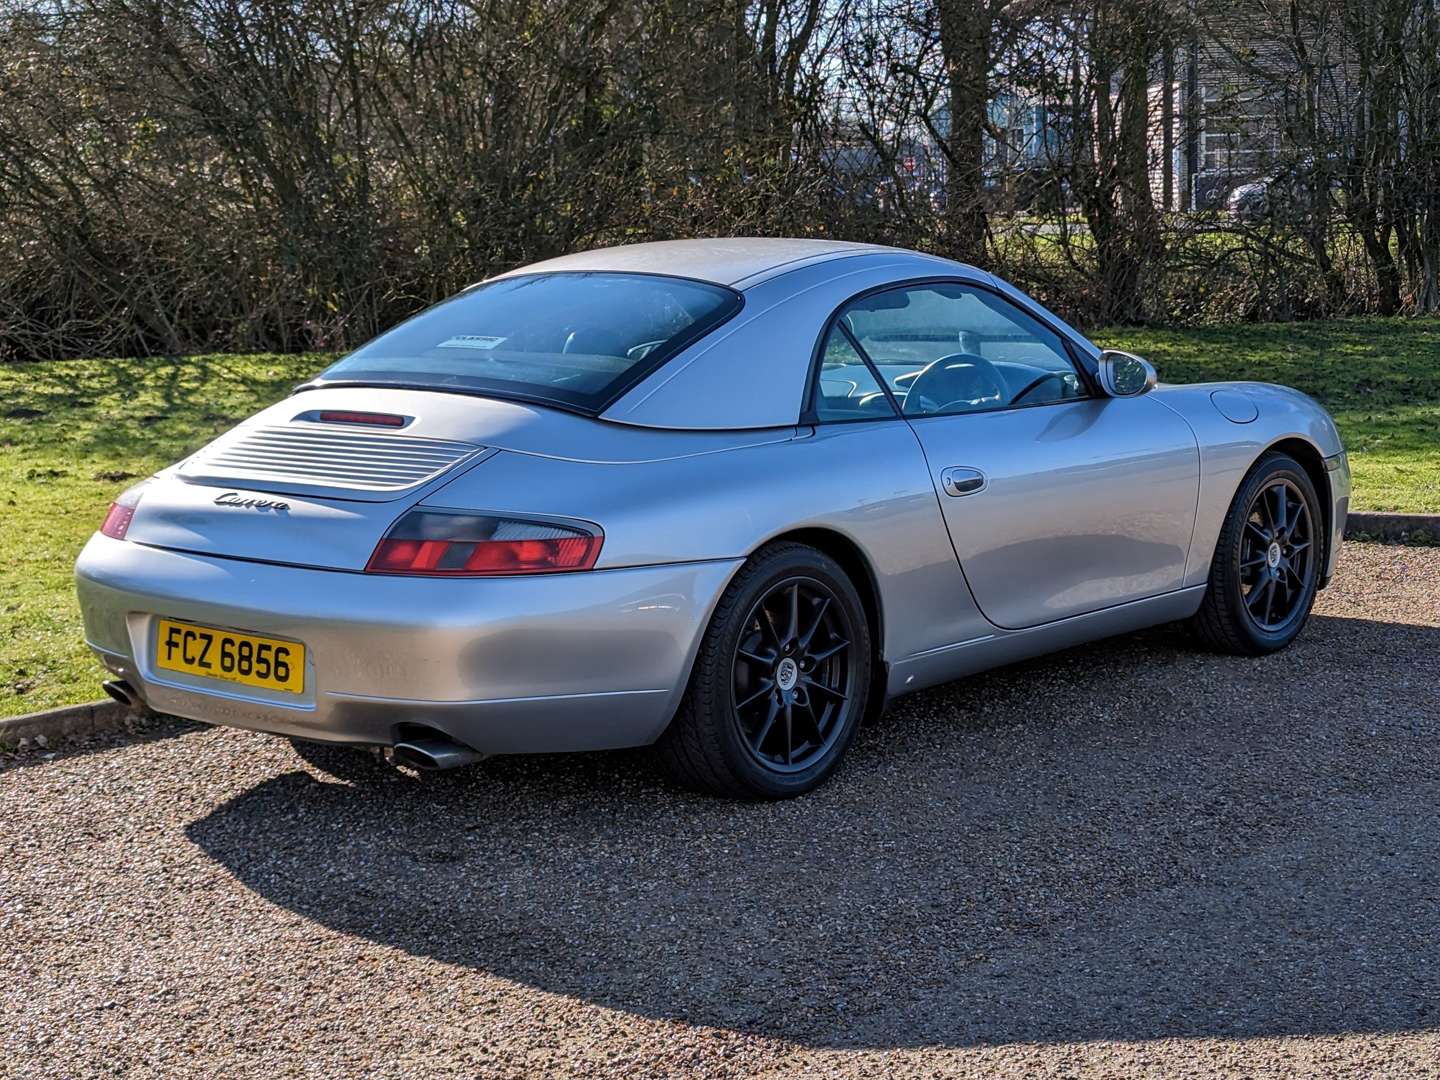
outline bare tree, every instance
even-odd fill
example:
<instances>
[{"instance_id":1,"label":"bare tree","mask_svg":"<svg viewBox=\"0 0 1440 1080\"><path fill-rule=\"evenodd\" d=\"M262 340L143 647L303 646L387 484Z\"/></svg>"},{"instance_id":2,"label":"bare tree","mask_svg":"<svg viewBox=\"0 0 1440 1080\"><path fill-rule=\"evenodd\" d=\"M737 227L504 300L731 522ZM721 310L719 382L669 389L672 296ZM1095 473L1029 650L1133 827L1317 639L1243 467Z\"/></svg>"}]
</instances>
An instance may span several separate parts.
<instances>
[{"instance_id":1,"label":"bare tree","mask_svg":"<svg viewBox=\"0 0 1440 1080\"><path fill-rule=\"evenodd\" d=\"M920 247L997 268L1086 322L1302 315L1317 310L1440 311L1440 16L1437 0L880 0L172 0L0 0L0 358L241 348L344 348L485 274L549 254L608 243L694 234L755 233L844 236ZM1193 57L1228 50L1228 69L1252 72L1275 107L1280 143L1269 167L1273 214L1253 225L1214 210L1170 211L1179 152L1194 171L1210 101L1202 102ZM1241 7L1256 29L1236 35Z\"/></svg>"}]
</instances>

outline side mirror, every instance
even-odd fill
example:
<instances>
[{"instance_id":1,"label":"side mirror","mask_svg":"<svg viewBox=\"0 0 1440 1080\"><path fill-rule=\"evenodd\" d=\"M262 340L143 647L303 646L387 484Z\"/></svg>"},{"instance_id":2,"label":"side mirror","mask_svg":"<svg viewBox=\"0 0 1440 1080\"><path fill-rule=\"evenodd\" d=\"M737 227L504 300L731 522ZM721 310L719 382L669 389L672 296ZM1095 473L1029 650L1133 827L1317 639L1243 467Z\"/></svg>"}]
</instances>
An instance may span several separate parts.
<instances>
[{"instance_id":1,"label":"side mirror","mask_svg":"<svg viewBox=\"0 0 1440 1080\"><path fill-rule=\"evenodd\" d=\"M1114 397L1129 397L1141 395L1153 389L1157 382L1157 372L1149 362L1138 356L1118 350L1104 350L1098 360L1098 377L1102 388L1107 395Z\"/></svg>"}]
</instances>

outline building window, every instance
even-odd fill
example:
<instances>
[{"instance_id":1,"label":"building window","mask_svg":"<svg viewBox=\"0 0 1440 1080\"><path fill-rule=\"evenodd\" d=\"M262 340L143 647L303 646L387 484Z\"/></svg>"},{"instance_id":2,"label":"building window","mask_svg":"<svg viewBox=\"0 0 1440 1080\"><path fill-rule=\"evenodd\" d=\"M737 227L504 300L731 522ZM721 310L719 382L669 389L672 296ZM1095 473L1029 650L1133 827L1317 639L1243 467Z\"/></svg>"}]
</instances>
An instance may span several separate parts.
<instances>
[{"instance_id":1,"label":"building window","mask_svg":"<svg viewBox=\"0 0 1440 1080\"><path fill-rule=\"evenodd\" d=\"M1280 149L1280 137L1274 111L1256 94L1208 87L1203 90L1204 106L1202 145L1202 170L1210 172L1253 174L1262 171L1277 155Z\"/></svg>"}]
</instances>

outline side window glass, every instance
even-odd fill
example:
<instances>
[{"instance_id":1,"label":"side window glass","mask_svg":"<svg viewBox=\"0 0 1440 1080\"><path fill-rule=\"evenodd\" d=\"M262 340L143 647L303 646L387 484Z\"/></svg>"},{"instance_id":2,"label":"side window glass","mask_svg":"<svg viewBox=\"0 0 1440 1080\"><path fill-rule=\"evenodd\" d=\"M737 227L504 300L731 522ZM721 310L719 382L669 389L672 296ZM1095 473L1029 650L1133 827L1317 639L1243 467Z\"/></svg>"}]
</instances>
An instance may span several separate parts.
<instances>
[{"instance_id":1,"label":"side window glass","mask_svg":"<svg viewBox=\"0 0 1440 1080\"><path fill-rule=\"evenodd\" d=\"M870 369L837 325L831 329L824 346L814 402L816 417L822 421L865 419L880 419L895 416L895 411Z\"/></svg>"},{"instance_id":2,"label":"side window glass","mask_svg":"<svg viewBox=\"0 0 1440 1080\"><path fill-rule=\"evenodd\" d=\"M1059 336L1009 302L985 290L955 284L939 283L899 288L860 299L846 310L842 318L891 388L907 416L961 413L1057 402L1085 396L1085 392Z\"/></svg>"}]
</instances>

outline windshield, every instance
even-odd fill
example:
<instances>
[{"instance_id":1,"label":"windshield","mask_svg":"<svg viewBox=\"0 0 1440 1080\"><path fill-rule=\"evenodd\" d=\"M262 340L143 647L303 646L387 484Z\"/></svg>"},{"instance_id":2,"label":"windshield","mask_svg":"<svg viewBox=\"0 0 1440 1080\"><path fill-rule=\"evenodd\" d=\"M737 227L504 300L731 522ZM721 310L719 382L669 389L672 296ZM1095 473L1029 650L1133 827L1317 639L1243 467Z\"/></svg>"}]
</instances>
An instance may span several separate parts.
<instances>
[{"instance_id":1,"label":"windshield","mask_svg":"<svg viewBox=\"0 0 1440 1080\"><path fill-rule=\"evenodd\" d=\"M553 402L596 414L668 358L731 316L742 305L739 295L729 289L686 279L646 274L561 272L504 278L478 286L428 309L369 342L325 371L314 383L359 382L431 387Z\"/></svg>"}]
</instances>

